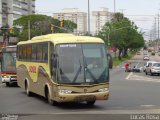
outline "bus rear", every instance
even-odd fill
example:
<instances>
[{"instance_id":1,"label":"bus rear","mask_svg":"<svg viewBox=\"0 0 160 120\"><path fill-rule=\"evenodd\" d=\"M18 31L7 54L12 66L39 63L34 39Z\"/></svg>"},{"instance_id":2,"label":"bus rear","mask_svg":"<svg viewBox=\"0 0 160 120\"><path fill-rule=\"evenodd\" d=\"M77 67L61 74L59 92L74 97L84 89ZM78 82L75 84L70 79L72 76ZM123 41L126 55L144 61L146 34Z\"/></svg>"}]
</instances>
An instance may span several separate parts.
<instances>
[{"instance_id":1,"label":"bus rear","mask_svg":"<svg viewBox=\"0 0 160 120\"><path fill-rule=\"evenodd\" d=\"M9 86L13 83L16 83L17 82L16 71L16 46L8 46L3 48L2 49L2 54L1 65L1 69L2 83L4 83L7 85L5 86Z\"/></svg>"}]
</instances>

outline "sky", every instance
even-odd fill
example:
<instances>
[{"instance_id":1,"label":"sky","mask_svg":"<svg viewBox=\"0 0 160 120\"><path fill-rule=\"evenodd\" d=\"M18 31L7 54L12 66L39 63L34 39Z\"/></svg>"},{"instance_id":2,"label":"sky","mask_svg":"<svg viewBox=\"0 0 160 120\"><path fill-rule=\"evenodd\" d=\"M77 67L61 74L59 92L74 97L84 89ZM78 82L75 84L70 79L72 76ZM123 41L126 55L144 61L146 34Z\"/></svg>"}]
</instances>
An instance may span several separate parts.
<instances>
[{"instance_id":1,"label":"sky","mask_svg":"<svg viewBox=\"0 0 160 120\"><path fill-rule=\"evenodd\" d=\"M125 17L127 17L137 25L142 32L146 32L143 34L145 35L145 39L149 39L151 31L154 32L155 26L155 18L158 18L158 13L160 13L160 0L115 0L115 8L116 12L121 12L123 13ZM60 12L62 9L67 8L79 8L79 10L83 12L87 12L88 10L88 0L36 0L36 13L40 14L44 14L52 16L54 12L55 13ZM101 7L105 7L109 9L110 12L114 12L114 0L90 0L90 12L97 10ZM158 23L157 26L158 28Z\"/></svg>"}]
</instances>

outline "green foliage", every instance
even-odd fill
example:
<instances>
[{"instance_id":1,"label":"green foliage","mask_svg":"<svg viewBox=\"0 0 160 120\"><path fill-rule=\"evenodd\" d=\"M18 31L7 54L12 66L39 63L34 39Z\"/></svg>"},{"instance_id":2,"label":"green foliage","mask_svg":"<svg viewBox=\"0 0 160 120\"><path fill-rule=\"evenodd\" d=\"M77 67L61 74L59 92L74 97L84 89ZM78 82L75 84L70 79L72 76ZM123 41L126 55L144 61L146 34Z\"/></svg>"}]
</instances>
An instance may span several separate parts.
<instances>
[{"instance_id":1,"label":"green foliage","mask_svg":"<svg viewBox=\"0 0 160 120\"><path fill-rule=\"evenodd\" d=\"M116 13L115 15L114 13L113 20L112 18L111 22L107 22L103 27L102 29L97 36L101 38L107 43L108 39L108 33L109 35L109 40L111 44L111 47L115 47L119 49L119 58L121 54L121 52L123 52L123 56L126 56L127 54L128 49L136 49L144 46L144 39L142 35L143 34L137 31L138 27L132 22L127 18L123 16L124 15L120 13Z\"/></svg>"},{"instance_id":2,"label":"green foliage","mask_svg":"<svg viewBox=\"0 0 160 120\"><path fill-rule=\"evenodd\" d=\"M135 52L129 52L129 55L127 56L122 57L122 59L118 59L117 57L113 58L113 66L115 66L119 65L125 61L126 61L132 58L132 56L133 58L136 53L137 52Z\"/></svg>"},{"instance_id":3,"label":"green foliage","mask_svg":"<svg viewBox=\"0 0 160 120\"><path fill-rule=\"evenodd\" d=\"M64 28L66 28L70 31L68 32L73 32L74 28L77 28L77 24L74 23L69 20L65 20L64 23Z\"/></svg>"},{"instance_id":4,"label":"green foliage","mask_svg":"<svg viewBox=\"0 0 160 120\"><path fill-rule=\"evenodd\" d=\"M52 33L51 28L51 24L53 24L54 25L53 32L56 33L68 32L69 31L73 32L73 28L74 30L77 26L76 24L70 21L66 20L64 20L64 29L61 29L60 26L60 21L57 19L55 19L49 16L43 15L26 15L28 16L24 16L14 21L14 26L20 26L19 32L19 34L17 30L16 33L18 33L18 38L19 36L20 40L27 40L28 38L28 24L30 24L30 29L31 33L30 31L31 38L35 36L48 34Z\"/></svg>"}]
</instances>

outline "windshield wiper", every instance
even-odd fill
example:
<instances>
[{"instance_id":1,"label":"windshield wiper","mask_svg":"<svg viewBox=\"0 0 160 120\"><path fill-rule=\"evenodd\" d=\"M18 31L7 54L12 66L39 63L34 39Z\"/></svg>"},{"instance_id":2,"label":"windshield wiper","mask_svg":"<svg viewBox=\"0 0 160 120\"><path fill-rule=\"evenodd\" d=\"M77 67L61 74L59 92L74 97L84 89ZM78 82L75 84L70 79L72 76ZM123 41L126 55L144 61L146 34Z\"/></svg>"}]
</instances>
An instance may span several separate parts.
<instances>
[{"instance_id":1,"label":"windshield wiper","mask_svg":"<svg viewBox=\"0 0 160 120\"><path fill-rule=\"evenodd\" d=\"M82 67L81 64L80 59L79 61L79 69L77 71L72 83L75 83L76 79L77 81L78 76L81 72Z\"/></svg>"},{"instance_id":2,"label":"windshield wiper","mask_svg":"<svg viewBox=\"0 0 160 120\"><path fill-rule=\"evenodd\" d=\"M105 68L100 76L99 75L98 81L101 81L106 79L106 75L105 74L107 69ZM108 74L109 76L109 73ZM108 79L107 78L107 80L108 80Z\"/></svg>"},{"instance_id":3,"label":"windshield wiper","mask_svg":"<svg viewBox=\"0 0 160 120\"><path fill-rule=\"evenodd\" d=\"M88 72L93 80L94 80L95 83L97 83L97 79L96 78L87 66L86 60L84 56L84 58L85 70L85 72L89 71ZM85 78L86 80L86 77Z\"/></svg>"}]
</instances>

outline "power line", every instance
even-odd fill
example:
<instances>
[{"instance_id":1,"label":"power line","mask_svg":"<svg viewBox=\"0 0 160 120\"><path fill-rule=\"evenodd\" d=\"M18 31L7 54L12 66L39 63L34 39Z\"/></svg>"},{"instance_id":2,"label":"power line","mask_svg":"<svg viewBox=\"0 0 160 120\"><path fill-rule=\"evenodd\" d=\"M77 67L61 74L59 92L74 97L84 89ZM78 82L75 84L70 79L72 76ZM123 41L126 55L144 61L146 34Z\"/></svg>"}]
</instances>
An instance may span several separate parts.
<instances>
[{"instance_id":1,"label":"power line","mask_svg":"<svg viewBox=\"0 0 160 120\"><path fill-rule=\"evenodd\" d=\"M134 21L154 21L152 20L137 20L139 19L135 20L134 18Z\"/></svg>"},{"instance_id":2,"label":"power line","mask_svg":"<svg viewBox=\"0 0 160 120\"><path fill-rule=\"evenodd\" d=\"M144 15L140 14L142 15L138 14L140 15L136 14L138 15L124 15L127 16L144 16L153 17L157 15Z\"/></svg>"}]
</instances>

